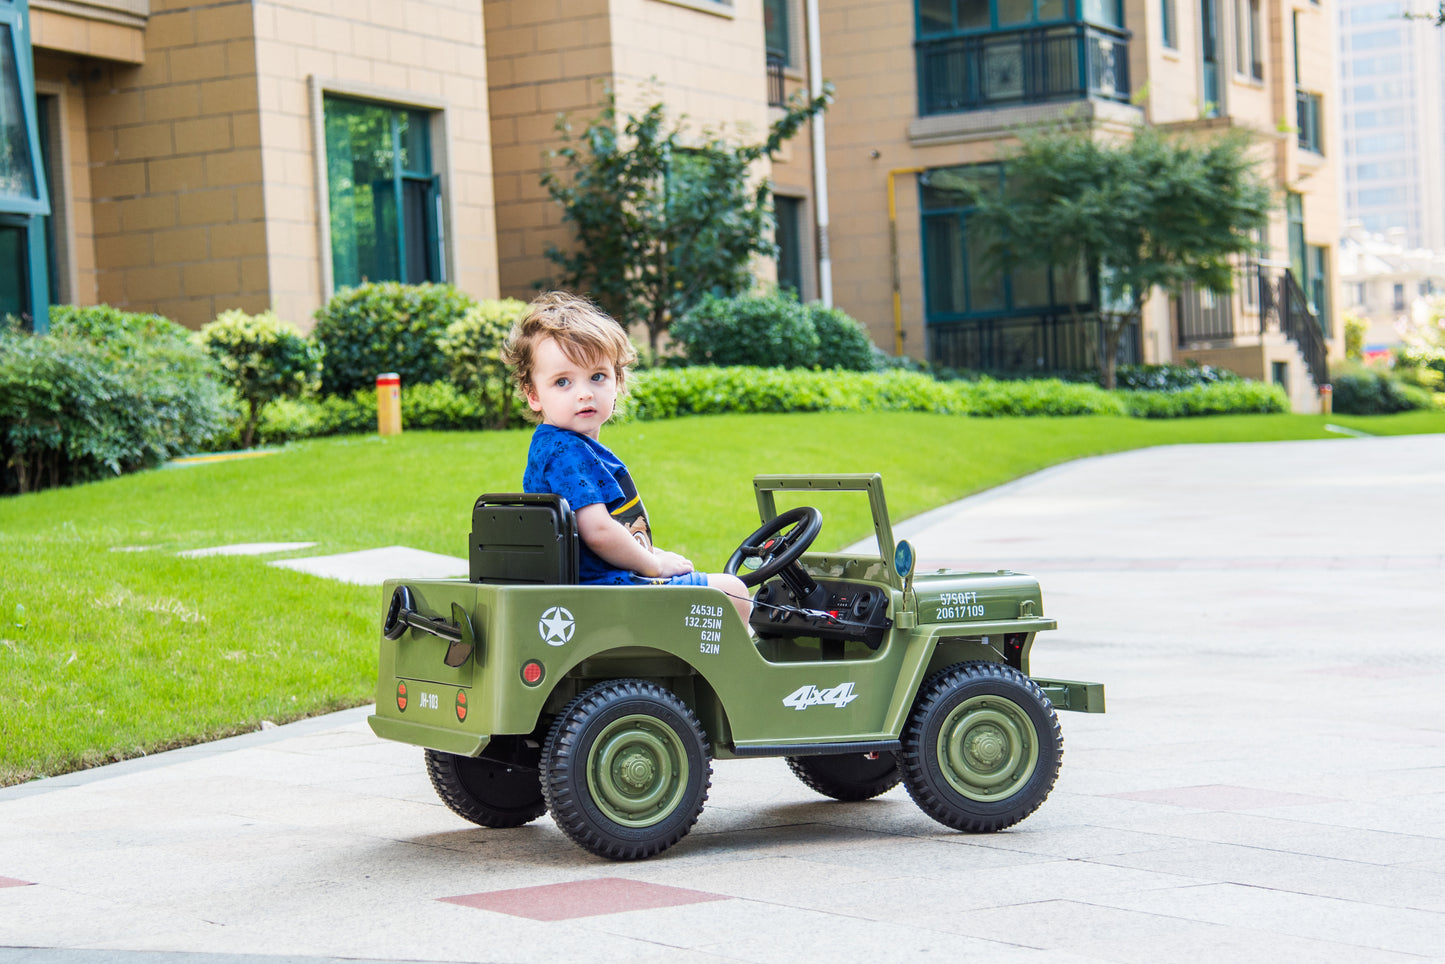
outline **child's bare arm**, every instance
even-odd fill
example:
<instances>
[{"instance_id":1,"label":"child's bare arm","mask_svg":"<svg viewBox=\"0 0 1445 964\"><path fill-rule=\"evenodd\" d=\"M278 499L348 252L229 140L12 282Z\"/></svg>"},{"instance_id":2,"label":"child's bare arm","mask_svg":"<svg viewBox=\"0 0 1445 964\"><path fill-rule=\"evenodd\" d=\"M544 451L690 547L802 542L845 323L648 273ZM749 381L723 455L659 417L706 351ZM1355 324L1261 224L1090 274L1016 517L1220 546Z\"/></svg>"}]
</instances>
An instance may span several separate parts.
<instances>
[{"instance_id":1,"label":"child's bare arm","mask_svg":"<svg viewBox=\"0 0 1445 964\"><path fill-rule=\"evenodd\" d=\"M678 554L661 550L650 550L641 545L622 524L614 520L602 503L594 503L575 510L579 536L593 552L611 565L651 578L664 578L691 572L694 568L691 562Z\"/></svg>"}]
</instances>

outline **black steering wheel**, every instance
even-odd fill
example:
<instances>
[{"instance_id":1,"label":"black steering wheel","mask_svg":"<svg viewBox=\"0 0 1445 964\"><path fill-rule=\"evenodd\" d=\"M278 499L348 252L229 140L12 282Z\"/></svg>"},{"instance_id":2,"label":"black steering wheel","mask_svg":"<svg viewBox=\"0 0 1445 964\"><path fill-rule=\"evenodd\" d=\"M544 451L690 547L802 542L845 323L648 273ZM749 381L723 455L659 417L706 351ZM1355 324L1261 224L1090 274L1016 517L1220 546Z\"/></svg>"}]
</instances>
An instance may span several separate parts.
<instances>
[{"instance_id":1,"label":"black steering wheel","mask_svg":"<svg viewBox=\"0 0 1445 964\"><path fill-rule=\"evenodd\" d=\"M776 575L797 561L819 534L823 517L817 508L804 506L784 512L764 524L742 542L729 558L724 568L725 573L738 575L745 586L753 587ZM748 571L739 572L745 562Z\"/></svg>"}]
</instances>

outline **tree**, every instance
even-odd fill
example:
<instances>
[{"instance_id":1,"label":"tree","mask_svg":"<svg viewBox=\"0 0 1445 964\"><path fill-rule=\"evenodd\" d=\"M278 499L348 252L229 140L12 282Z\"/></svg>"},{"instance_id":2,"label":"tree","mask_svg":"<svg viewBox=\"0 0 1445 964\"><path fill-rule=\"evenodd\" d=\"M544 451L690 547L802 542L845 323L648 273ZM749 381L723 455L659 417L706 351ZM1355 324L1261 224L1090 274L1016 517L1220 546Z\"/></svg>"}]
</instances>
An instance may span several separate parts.
<instances>
[{"instance_id":1,"label":"tree","mask_svg":"<svg viewBox=\"0 0 1445 964\"><path fill-rule=\"evenodd\" d=\"M659 336L705 294L736 295L751 287L750 261L754 255L773 257L771 190L766 180L750 188L747 181L754 162L773 157L807 120L827 107L832 95L830 86L818 99L792 101L761 144L733 144L714 131L688 136L682 122L670 123L661 102L620 122L615 97L610 93L601 112L577 138L565 117L556 124L564 145L550 153L563 164L545 171L540 181L563 210L563 220L575 226L578 244L571 252L550 245L546 255L561 269L560 283L590 296L624 325L646 324L651 350L657 351Z\"/></svg>"},{"instance_id":2,"label":"tree","mask_svg":"<svg viewBox=\"0 0 1445 964\"><path fill-rule=\"evenodd\" d=\"M1096 140L1088 130L1058 129L1026 136L1019 150L1005 161L1004 191L972 190L971 229L987 239L987 257L999 270L1046 265L1053 268L1064 292L1077 293L1081 276L1097 282L1096 304L1089 311L1101 335L1098 358L1104 387L1114 388L1117 351L1123 334L1140 320L1144 303L1155 287L1178 295L1187 284L1223 293L1231 289L1236 257L1256 249L1255 233L1267 224L1273 201L1270 188L1258 175L1249 151L1253 134L1236 129L1214 139L1193 141L1168 136L1146 125L1125 142ZM1075 324L1084 324L1084 309L1072 294L1066 300Z\"/></svg>"}]
</instances>

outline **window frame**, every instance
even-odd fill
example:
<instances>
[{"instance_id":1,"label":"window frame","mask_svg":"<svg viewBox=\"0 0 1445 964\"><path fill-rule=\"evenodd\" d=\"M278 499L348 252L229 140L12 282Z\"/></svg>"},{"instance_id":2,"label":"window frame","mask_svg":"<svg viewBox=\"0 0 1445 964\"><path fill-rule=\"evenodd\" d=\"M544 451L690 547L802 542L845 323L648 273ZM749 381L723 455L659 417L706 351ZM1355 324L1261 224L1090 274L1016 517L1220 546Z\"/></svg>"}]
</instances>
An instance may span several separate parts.
<instances>
[{"instance_id":1,"label":"window frame","mask_svg":"<svg viewBox=\"0 0 1445 964\"><path fill-rule=\"evenodd\" d=\"M337 290L333 263L330 196L325 124L325 97L332 97L372 103L391 108L424 111L428 114L428 134L436 218L439 275L444 280L456 277L455 245L450 243L456 218L449 133L449 109L446 101L399 89L342 81L313 74L307 78L313 143L313 169L316 186L317 245L323 298L330 298ZM405 230L399 217L398 230Z\"/></svg>"},{"instance_id":2,"label":"window frame","mask_svg":"<svg viewBox=\"0 0 1445 964\"><path fill-rule=\"evenodd\" d=\"M30 198L9 194L0 194L0 212L19 215L49 215L48 188L40 149L32 52L29 40L28 19L28 0L0 0L0 26L9 27L11 54L16 72L17 95L19 99L28 145L28 162L31 170L34 194ZM0 85L7 79L0 76Z\"/></svg>"}]
</instances>

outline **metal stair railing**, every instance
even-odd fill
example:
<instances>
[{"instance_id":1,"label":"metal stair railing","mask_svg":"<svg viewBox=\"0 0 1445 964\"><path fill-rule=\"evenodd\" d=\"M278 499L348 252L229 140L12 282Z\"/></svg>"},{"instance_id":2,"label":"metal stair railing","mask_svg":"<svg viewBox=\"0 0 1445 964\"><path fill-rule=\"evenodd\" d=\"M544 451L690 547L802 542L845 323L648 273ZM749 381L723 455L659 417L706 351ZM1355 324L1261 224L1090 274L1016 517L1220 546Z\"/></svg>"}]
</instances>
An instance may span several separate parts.
<instances>
[{"instance_id":1,"label":"metal stair railing","mask_svg":"<svg viewBox=\"0 0 1445 964\"><path fill-rule=\"evenodd\" d=\"M1285 268L1279 280L1278 314L1280 329L1299 349L1315 385L1322 386L1329 383L1327 351L1319 318L1310 308L1307 297L1290 270Z\"/></svg>"}]
</instances>

